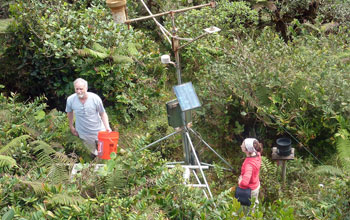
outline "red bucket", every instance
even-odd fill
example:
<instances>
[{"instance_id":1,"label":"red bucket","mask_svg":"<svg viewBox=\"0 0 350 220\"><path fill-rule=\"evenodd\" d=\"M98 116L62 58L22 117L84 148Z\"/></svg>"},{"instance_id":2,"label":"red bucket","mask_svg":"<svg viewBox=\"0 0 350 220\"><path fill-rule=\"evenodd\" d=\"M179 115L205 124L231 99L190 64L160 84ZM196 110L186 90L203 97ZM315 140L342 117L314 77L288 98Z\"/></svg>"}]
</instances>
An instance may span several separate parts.
<instances>
[{"instance_id":1,"label":"red bucket","mask_svg":"<svg viewBox=\"0 0 350 220\"><path fill-rule=\"evenodd\" d=\"M110 132L106 131L101 131L99 132L98 133L98 156L99 158L109 160L110 158L110 154L113 152L117 153L117 148L119 136L119 132L113 131Z\"/></svg>"}]
</instances>

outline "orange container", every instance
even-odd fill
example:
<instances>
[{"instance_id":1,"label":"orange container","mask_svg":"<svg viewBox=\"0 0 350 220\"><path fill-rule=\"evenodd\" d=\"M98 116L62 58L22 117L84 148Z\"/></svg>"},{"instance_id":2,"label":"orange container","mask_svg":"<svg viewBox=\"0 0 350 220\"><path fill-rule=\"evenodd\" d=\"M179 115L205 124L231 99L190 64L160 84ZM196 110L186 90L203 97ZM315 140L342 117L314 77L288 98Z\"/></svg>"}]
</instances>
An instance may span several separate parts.
<instances>
[{"instance_id":1,"label":"orange container","mask_svg":"<svg viewBox=\"0 0 350 220\"><path fill-rule=\"evenodd\" d=\"M110 132L106 131L101 131L99 132L98 133L98 156L99 158L109 160L110 158L110 154L113 152L117 153L117 148L119 136L119 132L113 131Z\"/></svg>"}]
</instances>

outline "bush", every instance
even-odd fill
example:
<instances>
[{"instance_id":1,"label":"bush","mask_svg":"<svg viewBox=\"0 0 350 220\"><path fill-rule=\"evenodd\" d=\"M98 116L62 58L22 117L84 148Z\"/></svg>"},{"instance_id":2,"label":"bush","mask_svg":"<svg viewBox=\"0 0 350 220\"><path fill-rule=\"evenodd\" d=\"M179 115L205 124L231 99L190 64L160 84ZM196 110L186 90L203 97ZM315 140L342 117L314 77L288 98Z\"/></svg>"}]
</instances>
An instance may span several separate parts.
<instances>
[{"instance_id":1,"label":"bush","mask_svg":"<svg viewBox=\"0 0 350 220\"><path fill-rule=\"evenodd\" d=\"M295 136L304 146L309 147L319 156L332 155L335 151L334 137L339 125L335 116L342 115L348 120L349 111L348 104L347 74L349 67L346 58L350 52L343 47L349 34L345 27L336 34L326 35L321 33L317 38L305 31L303 36L295 36L293 42L286 44L271 28L265 28L258 37L248 37L244 40L236 39L228 41L220 36L215 36L183 51L182 56L187 63L194 63L194 65L187 64L184 69L193 75L186 74L188 80L194 81L203 104L203 110L201 110L198 124L206 124L211 134L210 139L215 138L215 142L222 146L228 146L230 140L239 140L246 136L255 136L263 140L267 137L272 139L288 132ZM196 24L186 29L190 34L198 32ZM343 48L341 52L336 48ZM217 40L211 45L213 39ZM300 29L306 30L301 25Z\"/></svg>"},{"instance_id":2,"label":"bush","mask_svg":"<svg viewBox=\"0 0 350 220\"><path fill-rule=\"evenodd\" d=\"M148 39L140 32L129 29L124 25L115 25L108 10L101 5L80 8L74 11L75 5L62 1L57 1L53 3L42 3L37 0L32 3L19 2L11 6L11 11L15 20L9 28L11 39L10 46L5 53L3 61L11 63L3 66L7 69L1 77L8 90L20 92L24 96L34 97L43 94L48 98L48 102L51 108L57 107L61 110L64 110L65 98L74 91L72 83L76 77L84 77L89 81L90 90L99 93L108 106L119 115L119 121L130 121L137 113L145 111L152 104L152 97L158 97L158 92L155 88L158 84L162 84L162 67L154 62L159 56L157 45ZM17 67L9 69L10 64Z\"/></svg>"},{"instance_id":3,"label":"bush","mask_svg":"<svg viewBox=\"0 0 350 220\"><path fill-rule=\"evenodd\" d=\"M350 17L350 5L348 1L340 0L324 0L320 1L320 12L318 20L319 20L323 23L336 22L341 24L344 25L348 24Z\"/></svg>"}]
</instances>

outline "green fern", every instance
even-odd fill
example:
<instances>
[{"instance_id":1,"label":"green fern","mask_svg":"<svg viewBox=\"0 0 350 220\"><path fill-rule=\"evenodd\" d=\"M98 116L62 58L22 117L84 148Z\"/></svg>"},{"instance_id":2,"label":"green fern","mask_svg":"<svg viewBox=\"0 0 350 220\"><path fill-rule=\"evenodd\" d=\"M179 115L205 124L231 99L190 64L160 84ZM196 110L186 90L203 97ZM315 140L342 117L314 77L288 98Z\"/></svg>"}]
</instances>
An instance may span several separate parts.
<instances>
[{"instance_id":1,"label":"green fern","mask_svg":"<svg viewBox=\"0 0 350 220\"><path fill-rule=\"evenodd\" d=\"M31 144L36 147L33 149L36 154L38 158L37 160L39 166L46 167L49 171L48 175L47 176L48 181L54 183L61 183L67 181L69 178L69 173L68 168L72 167L74 163L74 160L69 158L64 154L59 152L56 152L50 145L45 142L41 141L36 141Z\"/></svg>"},{"instance_id":2,"label":"green fern","mask_svg":"<svg viewBox=\"0 0 350 220\"><path fill-rule=\"evenodd\" d=\"M107 191L107 189L116 189L120 190L121 188L115 185L118 185L118 182L109 182L108 184L105 178L102 178L97 175L94 175L97 173L93 172L89 178L90 179L93 186L95 190L95 192L104 193L108 192ZM113 179L112 177L111 179ZM117 179L116 181L118 181Z\"/></svg>"},{"instance_id":3,"label":"green fern","mask_svg":"<svg viewBox=\"0 0 350 220\"><path fill-rule=\"evenodd\" d=\"M30 136L28 135L24 135L20 136L16 138L15 138L10 142L6 145L0 149L0 155L8 155L10 153L9 149L19 146L22 142L30 138Z\"/></svg>"},{"instance_id":4,"label":"green fern","mask_svg":"<svg viewBox=\"0 0 350 220\"><path fill-rule=\"evenodd\" d=\"M34 139L38 138L41 134L41 132L33 128L32 128L25 124L23 124L23 130L28 134Z\"/></svg>"},{"instance_id":5,"label":"green fern","mask_svg":"<svg viewBox=\"0 0 350 220\"><path fill-rule=\"evenodd\" d=\"M109 189L119 189L119 190L124 188L127 183L127 179L126 174L125 175L126 170L123 170L120 166L119 169L115 169L114 172L111 173L107 176L106 181L106 188Z\"/></svg>"},{"instance_id":6,"label":"green fern","mask_svg":"<svg viewBox=\"0 0 350 220\"><path fill-rule=\"evenodd\" d=\"M52 165L52 154L53 156L56 152L50 145L43 141L35 141L30 144L36 147L33 148L35 154L38 156L38 162L39 166L43 166L46 167Z\"/></svg>"},{"instance_id":7,"label":"green fern","mask_svg":"<svg viewBox=\"0 0 350 220\"><path fill-rule=\"evenodd\" d=\"M129 54L133 56L136 56L139 52L137 48L137 47L141 47L139 46L141 45L133 43L129 42L127 45L128 51Z\"/></svg>"},{"instance_id":8,"label":"green fern","mask_svg":"<svg viewBox=\"0 0 350 220\"><path fill-rule=\"evenodd\" d=\"M114 48L108 49L104 47L97 43L92 44L92 49L87 48L81 49L77 51L79 55L84 56L92 56L96 58L103 59L110 58L116 63L128 63L133 62L133 59L126 55L123 55L123 51L127 51L127 54L132 55L137 53L136 46L130 43L127 45L129 50L124 50L120 48Z\"/></svg>"},{"instance_id":9,"label":"green fern","mask_svg":"<svg viewBox=\"0 0 350 220\"><path fill-rule=\"evenodd\" d=\"M277 170L277 166L274 164L269 160L265 157L263 155L262 159L261 168L261 175L264 176L270 177L276 174Z\"/></svg>"},{"instance_id":10,"label":"green fern","mask_svg":"<svg viewBox=\"0 0 350 220\"><path fill-rule=\"evenodd\" d=\"M67 182L69 179L69 172L67 168L68 166L64 164L55 163L57 164L52 164L49 168L49 172L47 176L47 180L52 183L55 184Z\"/></svg>"},{"instance_id":11,"label":"green fern","mask_svg":"<svg viewBox=\"0 0 350 220\"><path fill-rule=\"evenodd\" d=\"M350 167L350 141L348 136L344 137L340 136L341 137L338 137L336 141L336 145L338 153L339 158L344 168L349 169Z\"/></svg>"},{"instance_id":12,"label":"green fern","mask_svg":"<svg viewBox=\"0 0 350 220\"><path fill-rule=\"evenodd\" d=\"M85 201L81 196L75 195L71 195L67 193L58 193L60 194L55 194L51 197L46 200L48 204L55 205L64 205L68 206L75 205L81 205Z\"/></svg>"},{"instance_id":13,"label":"green fern","mask_svg":"<svg viewBox=\"0 0 350 220\"><path fill-rule=\"evenodd\" d=\"M44 182L36 181L31 181L21 180L21 183L27 185L31 187L37 195L41 195L46 194L46 192L44 186Z\"/></svg>"},{"instance_id":14,"label":"green fern","mask_svg":"<svg viewBox=\"0 0 350 220\"><path fill-rule=\"evenodd\" d=\"M16 112L12 111L12 114L16 114L16 117L19 119L24 120L26 124L33 124L34 121L32 120L32 116L45 109L46 107L46 103L43 103L46 99L47 101L46 97L42 96L38 97L36 97L33 101L28 103L29 104L23 104L19 107L21 107L21 110L18 114L17 110ZM13 95L15 100L17 97L14 95Z\"/></svg>"},{"instance_id":15,"label":"green fern","mask_svg":"<svg viewBox=\"0 0 350 220\"><path fill-rule=\"evenodd\" d=\"M14 166L16 166L16 162L13 158L8 156L0 155L0 168L8 167L10 168Z\"/></svg>"},{"instance_id":16,"label":"green fern","mask_svg":"<svg viewBox=\"0 0 350 220\"><path fill-rule=\"evenodd\" d=\"M311 31L315 31L317 33L322 33L322 30L320 28L313 24L306 22L302 24L304 25L303 26L307 28Z\"/></svg>"},{"instance_id":17,"label":"green fern","mask_svg":"<svg viewBox=\"0 0 350 220\"><path fill-rule=\"evenodd\" d=\"M67 155L63 153L59 152L55 152L55 159L57 163L59 163L72 166L74 165L74 160L70 159L72 158L67 157Z\"/></svg>"},{"instance_id":18,"label":"green fern","mask_svg":"<svg viewBox=\"0 0 350 220\"><path fill-rule=\"evenodd\" d=\"M68 172L67 168L72 168L75 162L72 158L69 158L66 154L59 152L55 152L54 158L55 166L62 168L65 171L64 174L68 175L69 172Z\"/></svg>"},{"instance_id":19,"label":"green fern","mask_svg":"<svg viewBox=\"0 0 350 220\"><path fill-rule=\"evenodd\" d=\"M216 174L219 179L225 178L224 177L224 170L219 166L215 163L214 164L214 169Z\"/></svg>"},{"instance_id":20,"label":"green fern","mask_svg":"<svg viewBox=\"0 0 350 220\"><path fill-rule=\"evenodd\" d=\"M314 171L314 173L321 175L330 175L343 176L343 171L340 169L333 166L327 165L321 165L323 166L318 166Z\"/></svg>"},{"instance_id":21,"label":"green fern","mask_svg":"<svg viewBox=\"0 0 350 220\"><path fill-rule=\"evenodd\" d=\"M92 49L99 52L107 54L111 52L106 48L99 44L95 42L94 42L92 46Z\"/></svg>"},{"instance_id":22,"label":"green fern","mask_svg":"<svg viewBox=\"0 0 350 220\"><path fill-rule=\"evenodd\" d=\"M256 90L256 91L255 95L257 100L261 106L270 106L271 104L271 99L270 101L269 97L272 92L270 89L265 87L266 86L261 85L257 85Z\"/></svg>"},{"instance_id":23,"label":"green fern","mask_svg":"<svg viewBox=\"0 0 350 220\"><path fill-rule=\"evenodd\" d=\"M88 48L86 48L78 50L78 54L82 56L92 56L96 58L103 59L107 58L108 56L108 54L99 52Z\"/></svg>"},{"instance_id":24,"label":"green fern","mask_svg":"<svg viewBox=\"0 0 350 220\"><path fill-rule=\"evenodd\" d=\"M49 168L49 172L47 176L48 176L50 182L55 184L68 182L69 178L69 170L73 167L74 163L74 159L69 158L64 154L59 152L55 152L54 156L53 154L52 162Z\"/></svg>"}]
</instances>

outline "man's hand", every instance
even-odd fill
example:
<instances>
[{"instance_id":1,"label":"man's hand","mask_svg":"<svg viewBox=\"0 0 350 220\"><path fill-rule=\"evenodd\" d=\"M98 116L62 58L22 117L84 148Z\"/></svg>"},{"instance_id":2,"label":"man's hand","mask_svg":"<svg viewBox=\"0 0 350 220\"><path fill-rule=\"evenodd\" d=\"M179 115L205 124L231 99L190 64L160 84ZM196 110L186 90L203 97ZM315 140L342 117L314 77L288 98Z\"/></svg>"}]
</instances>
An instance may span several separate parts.
<instances>
[{"instance_id":1,"label":"man's hand","mask_svg":"<svg viewBox=\"0 0 350 220\"><path fill-rule=\"evenodd\" d=\"M76 131L75 127L70 127L71 133L76 136L79 136L77 131Z\"/></svg>"},{"instance_id":2,"label":"man's hand","mask_svg":"<svg viewBox=\"0 0 350 220\"><path fill-rule=\"evenodd\" d=\"M112 131L109 125L109 121L108 116L106 112L104 112L100 113L100 114L103 124L106 129L106 131L110 132Z\"/></svg>"},{"instance_id":3,"label":"man's hand","mask_svg":"<svg viewBox=\"0 0 350 220\"><path fill-rule=\"evenodd\" d=\"M76 136L79 136L77 131L76 130L74 126L74 121L73 123L74 116L73 111L69 112L68 111L67 115L69 122L69 126L72 134Z\"/></svg>"}]
</instances>

